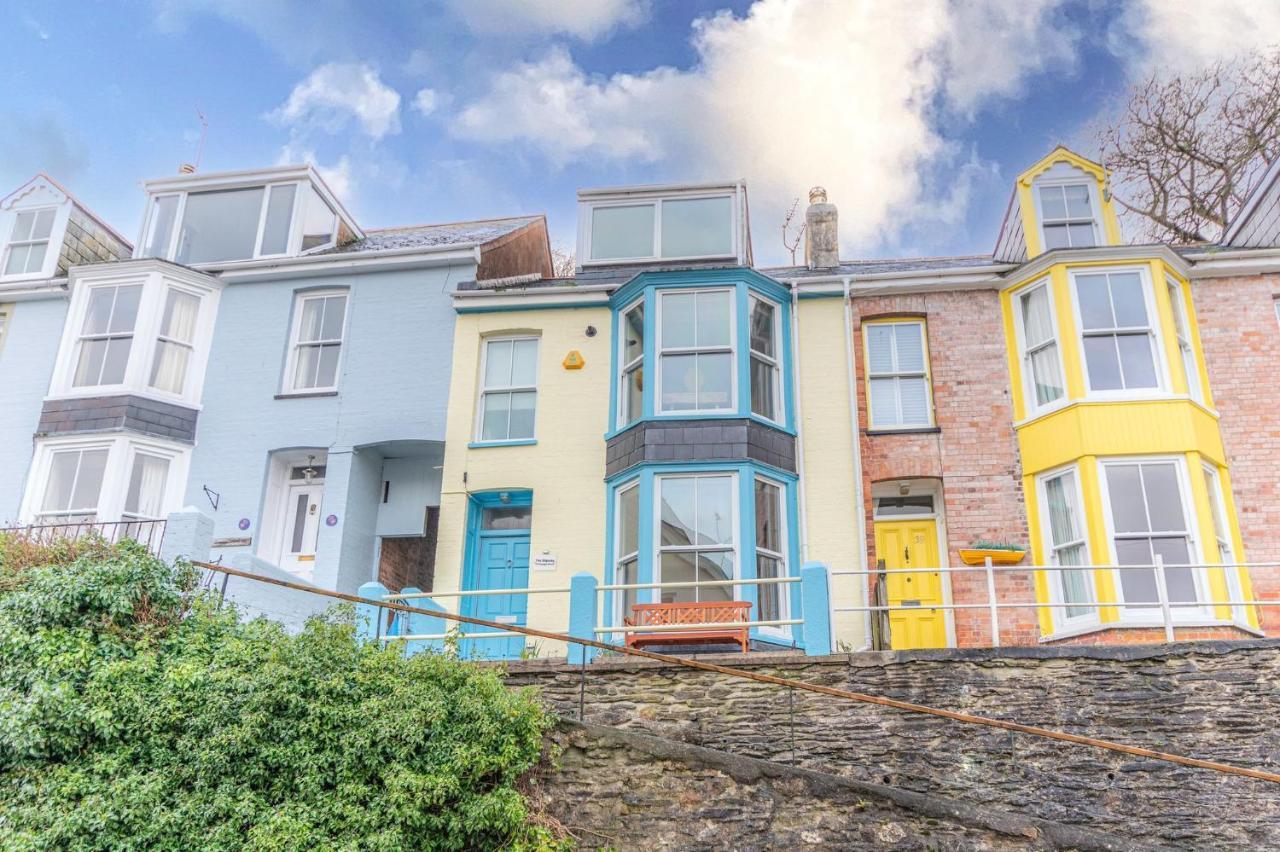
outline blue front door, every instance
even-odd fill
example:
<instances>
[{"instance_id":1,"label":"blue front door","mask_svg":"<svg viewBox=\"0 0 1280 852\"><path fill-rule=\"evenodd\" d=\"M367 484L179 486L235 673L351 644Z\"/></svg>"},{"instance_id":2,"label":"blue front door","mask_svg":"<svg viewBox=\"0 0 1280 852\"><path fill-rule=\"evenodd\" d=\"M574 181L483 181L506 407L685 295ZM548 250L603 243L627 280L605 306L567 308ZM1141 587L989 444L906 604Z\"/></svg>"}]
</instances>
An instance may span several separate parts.
<instances>
[{"instance_id":1,"label":"blue front door","mask_svg":"<svg viewBox=\"0 0 1280 852\"><path fill-rule=\"evenodd\" d=\"M484 530L479 533L471 588L479 590L525 589L528 585L530 542L528 529L518 530ZM527 594L493 594L467 597L470 604L468 615L500 623L524 626L527 622ZM463 650L470 659L518 659L526 643L524 636L469 640ZM464 631L469 634L491 632L488 628L464 624Z\"/></svg>"}]
</instances>

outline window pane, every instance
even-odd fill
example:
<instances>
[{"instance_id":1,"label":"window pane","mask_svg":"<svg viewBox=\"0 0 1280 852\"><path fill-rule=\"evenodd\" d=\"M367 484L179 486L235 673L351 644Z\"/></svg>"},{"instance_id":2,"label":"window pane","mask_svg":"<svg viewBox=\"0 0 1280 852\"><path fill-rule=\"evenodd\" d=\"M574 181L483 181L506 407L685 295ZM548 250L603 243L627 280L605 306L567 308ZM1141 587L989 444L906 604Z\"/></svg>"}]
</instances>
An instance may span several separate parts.
<instances>
[{"instance_id":1,"label":"window pane","mask_svg":"<svg viewBox=\"0 0 1280 852\"><path fill-rule=\"evenodd\" d=\"M875 515L880 518L907 516L934 513L934 501L932 495L910 495L895 497L884 497L875 499Z\"/></svg>"},{"instance_id":2,"label":"window pane","mask_svg":"<svg viewBox=\"0 0 1280 852\"><path fill-rule=\"evenodd\" d=\"M297 349L297 361L293 386L296 389L308 389L316 386L316 376L320 355L319 347L313 346L302 346Z\"/></svg>"},{"instance_id":3,"label":"window pane","mask_svg":"<svg viewBox=\"0 0 1280 852\"><path fill-rule=\"evenodd\" d=\"M654 221L655 209L653 205L637 205L617 207L595 207L592 212L591 258L595 260L654 257Z\"/></svg>"},{"instance_id":4,"label":"window pane","mask_svg":"<svg viewBox=\"0 0 1280 852\"><path fill-rule=\"evenodd\" d=\"M293 531L290 549L289 553L302 553L303 543L306 525L305 521L310 495L306 493L300 493L297 497L293 527Z\"/></svg>"},{"instance_id":5,"label":"window pane","mask_svg":"<svg viewBox=\"0 0 1280 852\"><path fill-rule=\"evenodd\" d=\"M167 294L160 332L162 336L187 343L193 343L200 301L198 297L186 292L170 288Z\"/></svg>"},{"instance_id":6,"label":"window pane","mask_svg":"<svg viewBox=\"0 0 1280 852\"><path fill-rule=\"evenodd\" d=\"M1142 464L1142 470L1151 529L1155 531L1181 531L1187 529L1181 505L1180 491L1175 464L1170 463Z\"/></svg>"},{"instance_id":7,"label":"window pane","mask_svg":"<svg viewBox=\"0 0 1280 852\"><path fill-rule=\"evenodd\" d=\"M638 584L638 560L631 559L623 562L619 565L618 573L614 581L623 584ZM637 603L637 590L627 590L620 593L621 597L624 617L630 614L633 606Z\"/></svg>"},{"instance_id":8,"label":"window pane","mask_svg":"<svg viewBox=\"0 0 1280 852\"><path fill-rule=\"evenodd\" d=\"M1157 602L1158 596L1154 571L1123 570L1119 571L1122 594L1126 603L1140 603ZM1119 540L1115 542L1118 564L1123 565L1152 565L1153 561L1149 540L1144 538L1132 540ZM1158 617L1158 610L1149 610L1145 614L1152 617Z\"/></svg>"},{"instance_id":9,"label":"window pane","mask_svg":"<svg viewBox=\"0 0 1280 852\"><path fill-rule=\"evenodd\" d=\"M27 262L30 252L31 246L11 246L5 264L4 275L18 275L25 274L27 270Z\"/></svg>"},{"instance_id":10,"label":"window pane","mask_svg":"<svg viewBox=\"0 0 1280 852\"><path fill-rule=\"evenodd\" d=\"M140 453L135 455L125 502L125 512L136 517L159 518L162 510L164 488L168 473L169 463L167 459Z\"/></svg>"},{"instance_id":11,"label":"window pane","mask_svg":"<svg viewBox=\"0 0 1280 852\"><path fill-rule=\"evenodd\" d=\"M1041 201L1042 219L1047 220L1066 218L1066 208L1062 186L1049 186L1047 187L1040 187L1039 192Z\"/></svg>"},{"instance_id":12,"label":"window pane","mask_svg":"<svg viewBox=\"0 0 1280 852\"><path fill-rule=\"evenodd\" d=\"M304 194L304 208L303 231L301 250L304 251L334 242L334 232L336 217L333 211L312 185L308 184Z\"/></svg>"},{"instance_id":13,"label":"window pane","mask_svg":"<svg viewBox=\"0 0 1280 852\"><path fill-rule=\"evenodd\" d=\"M1045 249L1050 250L1060 248L1070 247L1070 238L1067 225L1062 224L1060 225L1047 225L1043 226L1043 230L1045 238Z\"/></svg>"},{"instance_id":14,"label":"window pane","mask_svg":"<svg viewBox=\"0 0 1280 852\"><path fill-rule=\"evenodd\" d=\"M180 233L177 257L177 262L192 264L235 260L251 258L253 254L263 196L263 187L188 194Z\"/></svg>"},{"instance_id":15,"label":"window pane","mask_svg":"<svg viewBox=\"0 0 1280 852\"><path fill-rule=\"evenodd\" d=\"M532 506L511 507L496 507L484 509L482 516L482 530L512 530L529 529L531 526Z\"/></svg>"},{"instance_id":16,"label":"window pane","mask_svg":"<svg viewBox=\"0 0 1280 852\"><path fill-rule=\"evenodd\" d=\"M690 582L696 580L695 567L697 556L692 552L665 552L661 554L658 583ZM664 588L660 590L662 603L685 602L693 602L698 599L696 588L684 588L670 589Z\"/></svg>"},{"instance_id":17,"label":"window pane","mask_svg":"<svg viewBox=\"0 0 1280 852\"><path fill-rule=\"evenodd\" d=\"M510 394L510 412L509 439L529 439L534 437L534 428L536 396L536 392L519 392Z\"/></svg>"},{"instance_id":18,"label":"window pane","mask_svg":"<svg viewBox=\"0 0 1280 852\"><path fill-rule=\"evenodd\" d=\"M661 297L661 344L662 348L693 347L697 343L694 330L694 313L695 295L691 293L662 293Z\"/></svg>"},{"instance_id":19,"label":"window pane","mask_svg":"<svg viewBox=\"0 0 1280 852\"><path fill-rule=\"evenodd\" d=\"M757 547L780 553L782 549L782 530L781 489L776 485L757 479L755 483L755 539Z\"/></svg>"},{"instance_id":20,"label":"window pane","mask_svg":"<svg viewBox=\"0 0 1280 852\"><path fill-rule=\"evenodd\" d=\"M624 378L623 401L623 417L625 423L640 418L642 411L643 366L636 366L625 374Z\"/></svg>"},{"instance_id":21,"label":"window pane","mask_svg":"<svg viewBox=\"0 0 1280 852\"><path fill-rule=\"evenodd\" d=\"M1076 184L1063 187L1063 192L1066 202L1066 215L1073 219L1081 219L1092 218L1092 212L1087 184Z\"/></svg>"},{"instance_id":22,"label":"window pane","mask_svg":"<svg viewBox=\"0 0 1280 852\"><path fill-rule=\"evenodd\" d=\"M324 298L323 322L320 331L322 338L326 340L340 340L343 335L343 328L345 320L346 295L336 295Z\"/></svg>"},{"instance_id":23,"label":"window pane","mask_svg":"<svg viewBox=\"0 0 1280 852\"><path fill-rule=\"evenodd\" d=\"M1060 364L1056 344L1046 346L1031 355L1030 362L1037 405L1044 405L1059 399L1063 394Z\"/></svg>"},{"instance_id":24,"label":"window pane","mask_svg":"<svg viewBox=\"0 0 1280 852\"><path fill-rule=\"evenodd\" d=\"M14 222L14 227L11 236L11 241L26 241L32 239L32 235L34 228L36 211L19 211L15 217Z\"/></svg>"},{"instance_id":25,"label":"window pane","mask_svg":"<svg viewBox=\"0 0 1280 852\"><path fill-rule=\"evenodd\" d=\"M150 380L151 387L171 393L183 394L191 350L186 346L162 340L158 340Z\"/></svg>"},{"instance_id":26,"label":"window pane","mask_svg":"<svg viewBox=\"0 0 1280 852\"><path fill-rule=\"evenodd\" d=\"M1117 273L1109 275L1111 295L1114 306L1115 320L1117 327L1144 327L1148 325L1146 307L1141 279L1137 273Z\"/></svg>"},{"instance_id":27,"label":"window pane","mask_svg":"<svg viewBox=\"0 0 1280 852\"><path fill-rule=\"evenodd\" d=\"M898 378L898 389L901 397L902 425L928 425L929 419L927 386L924 378Z\"/></svg>"},{"instance_id":28,"label":"window pane","mask_svg":"<svg viewBox=\"0 0 1280 852\"><path fill-rule=\"evenodd\" d=\"M514 386L532 386L536 384L538 341L531 339L513 341L512 354L512 376L511 381Z\"/></svg>"},{"instance_id":29,"label":"window pane","mask_svg":"<svg viewBox=\"0 0 1280 852\"><path fill-rule=\"evenodd\" d=\"M662 211L662 256L667 258L730 255L733 251L732 218L732 197L664 201Z\"/></svg>"},{"instance_id":30,"label":"window pane","mask_svg":"<svg viewBox=\"0 0 1280 852\"><path fill-rule=\"evenodd\" d=\"M341 347L336 343L319 347L319 358L316 372L315 387L322 388L336 387L336 381L339 357Z\"/></svg>"},{"instance_id":31,"label":"window pane","mask_svg":"<svg viewBox=\"0 0 1280 852\"><path fill-rule=\"evenodd\" d=\"M729 353L697 354L697 409L702 410L715 410L732 408L732 384L733 356Z\"/></svg>"},{"instance_id":32,"label":"window pane","mask_svg":"<svg viewBox=\"0 0 1280 852\"><path fill-rule=\"evenodd\" d=\"M1032 348L1053 337L1053 331L1047 286L1041 286L1021 297L1024 340L1026 347Z\"/></svg>"},{"instance_id":33,"label":"window pane","mask_svg":"<svg viewBox=\"0 0 1280 852\"><path fill-rule=\"evenodd\" d=\"M510 412L510 393L486 393L482 401L482 417L481 436L482 440L505 440L508 435Z\"/></svg>"},{"instance_id":34,"label":"window pane","mask_svg":"<svg viewBox=\"0 0 1280 852\"><path fill-rule=\"evenodd\" d=\"M721 581L734 579L734 555L730 552L715 552L709 553L699 552L698 557L698 572L697 579L704 582L711 581ZM696 589L698 601L706 601L726 602L734 599L734 587L730 585L703 587Z\"/></svg>"},{"instance_id":35,"label":"window pane","mask_svg":"<svg viewBox=\"0 0 1280 852\"><path fill-rule=\"evenodd\" d=\"M1183 567L1165 569L1166 588L1169 600L1175 602L1194 602L1199 599L1194 576L1194 569ZM1190 565L1191 561L1187 537L1178 537L1156 538L1152 540L1152 548L1155 556L1159 556L1165 565ZM1174 610L1175 616L1179 614L1179 610Z\"/></svg>"},{"instance_id":36,"label":"window pane","mask_svg":"<svg viewBox=\"0 0 1280 852\"><path fill-rule=\"evenodd\" d=\"M73 385L79 387L97 385L101 374L102 366L106 356L106 349L109 341L104 339L82 341L76 368L73 378Z\"/></svg>"},{"instance_id":37,"label":"window pane","mask_svg":"<svg viewBox=\"0 0 1280 852\"><path fill-rule=\"evenodd\" d=\"M659 480L659 491L661 534L661 545L687 546L695 543L695 520L696 504L694 478L689 477L664 477Z\"/></svg>"},{"instance_id":38,"label":"window pane","mask_svg":"<svg viewBox=\"0 0 1280 852\"><path fill-rule=\"evenodd\" d=\"M485 370L485 387L507 387L511 385L512 359L513 341L509 340L490 341L486 344L487 348Z\"/></svg>"},{"instance_id":39,"label":"window pane","mask_svg":"<svg viewBox=\"0 0 1280 852\"><path fill-rule=\"evenodd\" d=\"M662 389L660 409L664 411L696 410L697 405L696 382L696 355L663 356L661 363L661 385Z\"/></svg>"},{"instance_id":40,"label":"window pane","mask_svg":"<svg viewBox=\"0 0 1280 852\"><path fill-rule=\"evenodd\" d=\"M81 452L78 472L70 507L74 509L93 509L97 508L109 451L105 449L88 450Z\"/></svg>"},{"instance_id":41,"label":"window pane","mask_svg":"<svg viewBox=\"0 0 1280 852\"><path fill-rule=\"evenodd\" d=\"M1110 329L1114 327L1110 298L1108 292L1106 275L1080 275L1075 278L1076 290L1084 329Z\"/></svg>"},{"instance_id":42,"label":"window pane","mask_svg":"<svg viewBox=\"0 0 1280 852\"><path fill-rule=\"evenodd\" d=\"M325 298L307 298L302 301L302 313L299 329L299 342L306 342L315 341L321 339L321 330L325 307Z\"/></svg>"},{"instance_id":43,"label":"window pane","mask_svg":"<svg viewBox=\"0 0 1280 852\"><path fill-rule=\"evenodd\" d=\"M631 487L619 493L618 506L618 538L617 549L620 556L638 552L639 526L639 487Z\"/></svg>"},{"instance_id":44,"label":"window pane","mask_svg":"<svg viewBox=\"0 0 1280 852\"><path fill-rule=\"evenodd\" d=\"M1070 242L1072 247L1093 247L1096 243L1094 228L1091 223L1080 223L1067 226L1068 229Z\"/></svg>"},{"instance_id":45,"label":"window pane","mask_svg":"<svg viewBox=\"0 0 1280 852\"><path fill-rule=\"evenodd\" d=\"M696 292L696 345L700 347L721 346L728 346L730 342L730 325L734 294L730 291Z\"/></svg>"},{"instance_id":46,"label":"window pane","mask_svg":"<svg viewBox=\"0 0 1280 852\"><path fill-rule=\"evenodd\" d=\"M1115 339L1109 335L1085 337L1083 343L1088 372L1090 388L1094 390L1109 390L1124 388L1121 375L1119 357L1117 353Z\"/></svg>"},{"instance_id":47,"label":"window pane","mask_svg":"<svg viewBox=\"0 0 1280 852\"><path fill-rule=\"evenodd\" d=\"M871 422L874 427L887 427L900 425L897 409L896 380L892 378L870 379L870 406Z\"/></svg>"},{"instance_id":48,"label":"window pane","mask_svg":"<svg viewBox=\"0 0 1280 852\"><path fill-rule=\"evenodd\" d=\"M52 209L45 209L36 212L30 239L35 240L46 240L50 239L54 219L56 210Z\"/></svg>"},{"instance_id":49,"label":"window pane","mask_svg":"<svg viewBox=\"0 0 1280 852\"><path fill-rule=\"evenodd\" d=\"M163 196L155 200L153 208L150 234L143 253L143 257L166 257L172 236L179 200L179 196Z\"/></svg>"},{"instance_id":50,"label":"window pane","mask_svg":"<svg viewBox=\"0 0 1280 852\"><path fill-rule=\"evenodd\" d=\"M775 366L752 356L750 360L751 395L751 409L754 414L772 420L778 419L778 415L775 397Z\"/></svg>"},{"instance_id":51,"label":"window pane","mask_svg":"<svg viewBox=\"0 0 1280 852\"><path fill-rule=\"evenodd\" d=\"M71 497L80 456L78 451L55 452L51 459L50 471L41 507L42 512L57 512L72 508Z\"/></svg>"},{"instance_id":52,"label":"window pane","mask_svg":"<svg viewBox=\"0 0 1280 852\"><path fill-rule=\"evenodd\" d=\"M271 187L262 239L261 254L281 254L287 251L294 199L297 185L289 184Z\"/></svg>"},{"instance_id":53,"label":"window pane","mask_svg":"<svg viewBox=\"0 0 1280 852\"><path fill-rule=\"evenodd\" d=\"M893 331L891 326L883 324L874 324L866 327L867 333L869 370L872 374L889 373L893 372L894 365L893 358Z\"/></svg>"},{"instance_id":54,"label":"window pane","mask_svg":"<svg viewBox=\"0 0 1280 852\"><path fill-rule=\"evenodd\" d=\"M922 325L914 323L907 323L893 326L896 341L897 363L897 371L902 372L924 372L924 358L923 354Z\"/></svg>"},{"instance_id":55,"label":"window pane","mask_svg":"<svg viewBox=\"0 0 1280 852\"><path fill-rule=\"evenodd\" d=\"M1138 464L1109 464L1105 466L1108 494L1111 505L1114 530L1119 533L1140 532L1149 532L1142 486Z\"/></svg>"},{"instance_id":56,"label":"window pane","mask_svg":"<svg viewBox=\"0 0 1280 852\"><path fill-rule=\"evenodd\" d=\"M1056 546L1081 538L1077 528L1072 502L1073 498L1067 489L1074 488L1073 474L1065 474L1045 481L1045 490L1050 524L1051 542Z\"/></svg>"},{"instance_id":57,"label":"window pane","mask_svg":"<svg viewBox=\"0 0 1280 852\"><path fill-rule=\"evenodd\" d=\"M715 476L713 477L700 477L695 480L697 493L697 525L698 544L716 544L733 545L733 479L728 476Z\"/></svg>"},{"instance_id":58,"label":"window pane","mask_svg":"<svg viewBox=\"0 0 1280 852\"><path fill-rule=\"evenodd\" d=\"M628 364L643 355L644 347L644 305L638 305L625 314L623 320L624 345L622 356L622 364Z\"/></svg>"},{"instance_id":59,"label":"window pane","mask_svg":"<svg viewBox=\"0 0 1280 852\"><path fill-rule=\"evenodd\" d=\"M116 288L115 301L108 329L112 333L127 333L133 331L142 294L142 285L131 285Z\"/></svg>"},{"instance_id":60,"label":"window pane","mask_svg":"<svg viewBox=\"0 0 1280 852\"><path fill-rule=\"evenodd\" d=\"M775 310L773 304L760 300L755 300L752 305L752 309L750 333L750 347L754 351L776 358L775 344Z\"/></svg>"},{"instance_id":61,"label":"window pane","mask_svg":"<svg viewBox=\"0 0 1280 852\"><path fill-rule=\"evenodd\" d=\"M99 384L106 385L121 384L124 380L132 341L131 337L109 339L106 344L106 351Z\"/></svg>"},{"instance_id":62,"label":"window pane","mask_svg":"<svg viewBox=\"0 0 1280 852\"><path fill-rule=\"evenodd\" d=\"M1158 382L1152 355L1149 334L1144 334L1117 335L1116 342L1123 371L1124 388L1154 388L1158 386Z\"/></svg>"}]
</instances>

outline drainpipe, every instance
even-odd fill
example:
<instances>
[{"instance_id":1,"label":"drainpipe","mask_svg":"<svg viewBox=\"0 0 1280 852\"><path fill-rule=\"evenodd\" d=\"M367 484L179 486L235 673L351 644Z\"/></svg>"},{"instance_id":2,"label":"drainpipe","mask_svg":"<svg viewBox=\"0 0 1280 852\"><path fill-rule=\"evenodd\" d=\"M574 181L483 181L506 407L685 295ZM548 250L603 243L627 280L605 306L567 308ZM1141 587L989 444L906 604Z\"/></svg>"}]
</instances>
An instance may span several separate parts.
<instances>
[{"instance_id":1,"label":"drainpipe","mask_svg":"<svg viewBox=\"0 0 1280 852\"><path fill-rule=\"evenodd\" d=\"M802 565L809 561L809 539L807 521L807 506L806 493L808 485L805 475L804 432L802 425L802 409L799 324L798 319L798 287L796 281L791 281L791 327L793 376L792 381L795 411L794 418L796 437L797 474L799 478L798 491L799 535Z\"/></svg>"},{"instance_id":2,"label":"drainpipe","mask_svg":"<svg viewBox=\"0 0 1280 852\"><path fill-rule=\"evenodd\" d=\"M851 283L849 277L842 279L845 334L845 347L851 435L851 455L854 490L855 514L855 534L857 538L857 570L867 571L866 535L863 472L860 445L859 423L856 392L856 371L854 358L851 292ZM864 611L865 644L858 650L869 650L871 643L871 611ZM863 606L869 606L868 576L860 574Z\"/></svg>"}]
</instances>

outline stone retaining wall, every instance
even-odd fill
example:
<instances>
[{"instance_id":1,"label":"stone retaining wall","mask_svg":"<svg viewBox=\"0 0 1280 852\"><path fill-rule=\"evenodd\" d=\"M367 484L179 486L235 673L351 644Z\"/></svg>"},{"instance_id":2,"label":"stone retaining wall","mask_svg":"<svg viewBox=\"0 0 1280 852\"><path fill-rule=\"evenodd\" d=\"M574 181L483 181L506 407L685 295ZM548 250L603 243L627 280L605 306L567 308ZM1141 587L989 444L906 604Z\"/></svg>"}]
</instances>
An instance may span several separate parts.
<instances>
[{"instance_id":1,"label":"stone retaining wall","mask_svg":"<svg viewBox=\"0 0 1280 852\"><path fill-rule=\"evenodd\" d=\"M606 658L587 667L585 721L748 756L813 768L843 776L1131 838L1196 848L1266 848L1280 845L1280 791L1274 784L807 693L640 659ZM866 653L815 658L783 654L715 657L719 663L853 690L1240 765L1280 771L1280 643L1276 639L1153 646L1027 648ZM577 717L580 669L553 660L509 664L512 685L536 685L562 716Z\"/></svg>"}]
</instances>

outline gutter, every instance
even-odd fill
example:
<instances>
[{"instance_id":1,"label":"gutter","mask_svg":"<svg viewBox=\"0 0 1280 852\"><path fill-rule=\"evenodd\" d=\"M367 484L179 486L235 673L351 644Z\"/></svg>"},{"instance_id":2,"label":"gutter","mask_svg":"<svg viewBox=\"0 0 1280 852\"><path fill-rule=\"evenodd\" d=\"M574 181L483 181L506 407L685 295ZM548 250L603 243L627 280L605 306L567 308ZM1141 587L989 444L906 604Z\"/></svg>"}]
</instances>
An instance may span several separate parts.
<instances>
[{"instance_id":1,"label":"gutter","mask_svg":"<svg viewBox=\"0 0 1280 852\"><path fill-rule=\"evenodd\" d=\"M232 266L196 266L191 268L217 276L228 281L299 277L315 274L337 274L366 266L383 266L393 268L426 268L471 263L478 265L480 260L479 244L463 244L434 249L412 248L354 253L350 256L339 254L321 254L283 260L259 260L239 262Z\"/></svg>"},{"instance_id":2,"label":"gutter","mask_svg":"<svg viewBox=\"0 0 1280 852\"><path fill-rule=\"evenodd\" d=\"M1202 251L1183 256L1191 265L1190 278L1206 278L1273 273L1280 272L1280 248L1260 248L1258 249L1229 249Z\"/></svg>"},{"instance_id":3,"label":"gutter","mask_svg":"<svg viewBox=\"0 0 1280 852\"><path fill-rule=\"evenodd\" d=\"M797 289L793 286L791 290L792 383L795 407L794 415L795 419L797 474L799 478L798 500L801 558L801 565L807 564L809 557L809 543L806 493L809 485L805 475L804 430L802 424L802 397L800 375L800 349L798 295Z\"/></svg>"}]
</instances>

